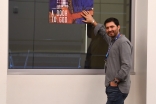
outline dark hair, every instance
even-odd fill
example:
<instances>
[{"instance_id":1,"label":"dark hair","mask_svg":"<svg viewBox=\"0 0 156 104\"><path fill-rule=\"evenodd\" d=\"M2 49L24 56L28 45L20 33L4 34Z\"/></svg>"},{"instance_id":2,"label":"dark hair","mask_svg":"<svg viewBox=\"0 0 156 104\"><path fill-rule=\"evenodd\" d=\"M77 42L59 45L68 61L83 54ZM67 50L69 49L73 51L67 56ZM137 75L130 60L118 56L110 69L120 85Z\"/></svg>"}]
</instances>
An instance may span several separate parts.
<instances>
[{"instance_id":1,"label":"dark hair","mask_svg":"<svg viewBox=\"0 0 156 104\"><path fill-rule=\"evenodd\" d=\"M114 18L115 17L111 17L107 19L106 19L104 23L104 26L106 26L106 23L113 22L114 22L117 27L119 24L119 23L118 19Z\"/></svg>"}]
</instances>

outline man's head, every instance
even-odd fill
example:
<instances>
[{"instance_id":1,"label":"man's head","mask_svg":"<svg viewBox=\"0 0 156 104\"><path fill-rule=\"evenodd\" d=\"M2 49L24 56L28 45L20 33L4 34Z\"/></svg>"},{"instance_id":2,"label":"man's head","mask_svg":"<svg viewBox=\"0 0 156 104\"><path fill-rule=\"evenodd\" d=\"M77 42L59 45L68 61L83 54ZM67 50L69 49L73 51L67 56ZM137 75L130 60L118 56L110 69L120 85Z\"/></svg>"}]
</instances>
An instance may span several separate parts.
<instances>
[{"instance_id":1,"label":"man's head","mask_svg":"<svg viewBox=\"0 0 156 104\"><path fill-rule=\"evenodd\" d=\"M116 37L118 34L120 30L120 27L118 19L112 17L107 19L106 19L104 23L104 27L105 25L107 35L111 37L112 38Z\"/></svg>"}]
</instances>

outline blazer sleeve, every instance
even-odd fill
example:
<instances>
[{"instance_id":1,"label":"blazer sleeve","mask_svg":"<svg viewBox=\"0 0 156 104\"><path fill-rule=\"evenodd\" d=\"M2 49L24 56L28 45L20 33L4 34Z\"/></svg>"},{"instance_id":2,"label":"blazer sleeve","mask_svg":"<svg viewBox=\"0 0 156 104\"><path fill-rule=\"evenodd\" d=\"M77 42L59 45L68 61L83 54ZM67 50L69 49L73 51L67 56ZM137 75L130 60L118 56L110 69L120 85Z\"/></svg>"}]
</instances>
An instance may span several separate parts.
<instances>
[{"instance_id":1,"label":"blazer sleeve","mask_svg":"<svg viewBox=\"0 0 156 104\"><path fill-rule=\"evenodd\" d=\"M106 34L105 27L101 24L97 24L97 25L94 29L94 34L97 35L98 34L102 36L107 43L109 46L109 44L111 40L111 38Z\"/></svg>"},{"instance_id":2,"label":"blazer sleeve","mask_svg":"<svg viewBox=\"0 0 156 104\"><path fill-rule=\"evenodd\" d=\"M119 71L117 73L115 78L119 79L120 81L124 81L127 76L130 72L132 65L132 45L128 42L123 42L120 46L119 51L120 49L120 57L121 61L120 64L121 62L121 67Z\"/></svg>"}]
</instances>

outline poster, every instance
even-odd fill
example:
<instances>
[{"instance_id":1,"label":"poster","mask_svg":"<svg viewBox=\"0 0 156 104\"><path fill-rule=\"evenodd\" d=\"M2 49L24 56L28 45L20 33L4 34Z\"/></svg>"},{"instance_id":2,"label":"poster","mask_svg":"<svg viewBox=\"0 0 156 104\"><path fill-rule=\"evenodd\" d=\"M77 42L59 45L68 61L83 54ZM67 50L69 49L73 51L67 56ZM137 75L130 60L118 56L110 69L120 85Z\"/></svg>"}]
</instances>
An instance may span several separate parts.
<instances>
[{"instance_id":1,"label":"poster","mask_svg":"<svg viewBox=\"0 0 156 104\"><path fill-rule=\"evenodd\" d=\"M81 16L81 12L84 10L89 11L92 16L93 14L93 0L50 0L49 3L49 23L67 24L85 24L83 23L85 22L81 21L85 19Z\"/></svg>"}]
</instances>

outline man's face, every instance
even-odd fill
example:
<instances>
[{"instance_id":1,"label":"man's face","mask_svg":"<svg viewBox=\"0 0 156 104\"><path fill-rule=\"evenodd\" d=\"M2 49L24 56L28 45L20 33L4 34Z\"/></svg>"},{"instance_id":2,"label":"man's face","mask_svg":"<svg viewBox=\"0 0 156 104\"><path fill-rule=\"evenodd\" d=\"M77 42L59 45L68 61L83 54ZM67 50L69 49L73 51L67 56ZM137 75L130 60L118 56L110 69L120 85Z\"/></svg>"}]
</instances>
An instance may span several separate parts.
<instances>
[{"instance_id":1,"label":"man's face","mask_svg":"<svg viewBox=\"0 0 156 104\"><path fill-rule=\"evenodd\" d=\"M105 24L107 25L104 27L106 27L106 31L107 35L111 37L112 38L114 38L118 35L120 28L119 24L117 27L114 22L109 22Z\"/></svg>"}]
</instances>

